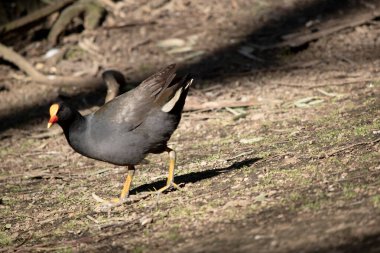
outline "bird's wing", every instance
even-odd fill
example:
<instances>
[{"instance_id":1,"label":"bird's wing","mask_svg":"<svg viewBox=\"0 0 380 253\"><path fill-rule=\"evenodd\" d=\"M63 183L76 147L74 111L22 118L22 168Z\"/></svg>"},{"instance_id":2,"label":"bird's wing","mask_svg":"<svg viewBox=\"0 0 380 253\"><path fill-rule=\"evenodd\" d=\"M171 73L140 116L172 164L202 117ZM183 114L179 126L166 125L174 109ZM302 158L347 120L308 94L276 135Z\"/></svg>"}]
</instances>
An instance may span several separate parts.
<instances>
[{"instance_id":1,"label":"bird's wing","mask_svg":"<svg viewBox=\"0 0 380 253\"><path fill-rule=\"evenodd\" d=\"M168 87L175 77L176 65L172 64L160 70L142 82L139 86L132 90L115 98L100 108L93 116L93 120L100 122L107 122L113 124L126 131L130 131L134 129L142 123L153 108L157 105L156 100L159 98L161 93Z\"/></svg>"}]
</instances>

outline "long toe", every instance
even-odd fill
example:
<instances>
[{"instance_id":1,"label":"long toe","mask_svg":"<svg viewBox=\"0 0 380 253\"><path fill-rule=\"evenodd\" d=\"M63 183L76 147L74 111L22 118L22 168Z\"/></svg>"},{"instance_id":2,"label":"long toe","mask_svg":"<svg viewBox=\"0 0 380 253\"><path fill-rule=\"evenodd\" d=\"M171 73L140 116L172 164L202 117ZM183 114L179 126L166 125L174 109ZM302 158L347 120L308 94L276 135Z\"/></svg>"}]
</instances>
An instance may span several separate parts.
<instances>
[{"instance_id":1,"label":"long toe","mask_svg":"<svg viewBox=\"0 0 380 253\"><path fill-rule=\"evenodd\" d=\"M170 190L168 189L172 186L171 185L167 185L159 189L155 192L152 193L162 193L168 190Z\"/></svg>"},{"instance_id":2,"label":"long toe","mask_svg":"<svg viewBox=\"0 0 380 253\"><path fill-rule=\"evenodd\" d=\"M170 184L171 187L176 189L177 190L182 191L183 189L177 184L173 182Z\"/></svg>"},{"instance_id":3,"label":"long toe","mask_svg":"<svg viewBox=\"0 0 380 253\"><path fill-rule=\"evenodd\" d=\"M113 198L109 201L114 204L118 204L124 202L125 200L118 198Z\"/></svg>"},{"instance_id":4,"label":"long toe","mask_svg":"<svg viewBox=\"0 0 380 253\"><path fill-rule=\"evenodd\" d=\"M110 202L98 196L97 194L93 193L92 192L92 196L96 202L103 204L107 203L111 203Z\"/></svg>"},{"instance_id":5,"label":"long toe","mask_svg":"<svg viewBox=\"0 0 380 253\"><path fill-rule=\"evenodd\" d=\"M126 202L126 200L123 200L119 198L113 198L109 200L106 200L100 197L94 193L93 192L92 197L96 200L94 201L98 202L100 207L103 208L110 208L114 207L119 206Z\"/></svg>"},{"instance_id":6,"label":"long toe","mask_svg":"<svg viewBox=\"0 0 380 253\"><path fill-rule=\"evenodd\" d=\"M180 186L177 184L173 182L170 183L156 191L158 193L162 193L170 190L174 188L174 189L182 191L180 190L182 190Z\"/></svg>"}]
</instances>

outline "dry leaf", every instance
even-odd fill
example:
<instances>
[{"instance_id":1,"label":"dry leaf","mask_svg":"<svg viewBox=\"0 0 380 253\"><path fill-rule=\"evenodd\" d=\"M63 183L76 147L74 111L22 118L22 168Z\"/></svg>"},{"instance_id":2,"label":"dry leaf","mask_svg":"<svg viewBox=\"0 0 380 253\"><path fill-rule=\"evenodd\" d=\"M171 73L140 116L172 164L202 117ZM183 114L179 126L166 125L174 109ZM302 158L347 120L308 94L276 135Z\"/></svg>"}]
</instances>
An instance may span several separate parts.
<instances>
[{"instance_id":1,"label":"dry leaf","mask_svg":"<svg viewBox=\"0 0 380 253\"><path fill-rule=\"evenodd\" d=\"M310 107L314 105L322 103L324 100L318 97L306 97L308 98L305 98L295 101L294 104L296 107L304 108L305 107Z\"/></svg>"},{"instance_id":2,"label":"dry leaf","mask_svg":"<svg viewBox=\"0 0 380 253\"><path fill-rule=\"evenodd\" d=\"M177 38L172 38L168 39L162 40L157 43L157 46L164 48L168 48L181 47L185 46L186 43L185 40Z\"/></svg>"}]
</instances>

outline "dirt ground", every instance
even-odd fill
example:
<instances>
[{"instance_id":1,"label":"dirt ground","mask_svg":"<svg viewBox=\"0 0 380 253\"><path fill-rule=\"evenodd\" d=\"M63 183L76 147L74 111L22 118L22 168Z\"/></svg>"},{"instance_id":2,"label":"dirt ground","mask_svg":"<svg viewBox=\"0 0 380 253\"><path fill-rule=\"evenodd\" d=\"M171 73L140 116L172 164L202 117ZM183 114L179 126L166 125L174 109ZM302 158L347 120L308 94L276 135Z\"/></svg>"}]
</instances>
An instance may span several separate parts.
<instances>
[{"instance_id":1,"label":"dirt ground","mask_svg":"<svg viewBox=\"0 0 380 253\"><path fill-rule=\"evenodd\" d=\"M122 71L129 83L135 83L161 67L177 61L182 72L192 71L200 77L190 92L187 107L204 104L216 107L185 111L180 125L169 143L177 152L179 157L175 180L184 190L158 195L151 192L165 184L168 158L166 154L148 156L149 164L140 165L135 174L131 202L107 211L100 210L92 197L93 192L105 198L117 197L128 169L85 158L73 151L57 128L50 131L46 129L48 104L60 93L56 88L33 83L21 72L9 64L1 64L0 112L10 112L1 119L0 146L0 252L275 252L380 252L380 21L376 19L343 29L296 47L261 48L284 40L284 35L302 32L316 25L347 19L379 9L380 1L354 1L257 0L191 1L130 1L122 10L127 17L107 15L101 27L93 31L67 34L59 45L67 48L66 56L56 62L45 61L43 56L49 48L44 41L37 40L17 49L45 73L76 75L112 68ZM103 102L104 91L95 91L78 96L69 100L86 112ZM248 106L228 107L222 106L225 101L237 101ZM91 50L79 46L81 41L93 46ZM138 25L109 28L133 22ZM27 103L40 97L39 105ZM22 107L15 106L21 100L25 100Z\"/></svg>"}]
</instances>

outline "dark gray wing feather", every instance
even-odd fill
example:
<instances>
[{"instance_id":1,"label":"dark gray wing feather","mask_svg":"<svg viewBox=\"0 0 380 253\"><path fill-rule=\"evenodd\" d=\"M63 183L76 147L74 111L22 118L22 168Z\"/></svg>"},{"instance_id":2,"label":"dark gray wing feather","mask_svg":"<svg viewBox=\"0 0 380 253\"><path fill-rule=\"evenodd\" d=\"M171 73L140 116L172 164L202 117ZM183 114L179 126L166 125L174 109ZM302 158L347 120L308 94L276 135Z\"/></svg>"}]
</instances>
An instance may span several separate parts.
<instances>
[{"instance_id":1,"label":"dark gray wing feather","mask_svg":"<svg viewBox=\"0 0 380 253\"><path fill-rule=\"evenodd\" d=\"M103 106L93 114L93 120L100 122L106 122L117 125L119 129L123 129L123 131L130 131L134 129L142 123L154 106L159 106L156 102L157 98L161 98L161 95L168 87L175 77L176 65L172 64L154 74L142 82L139 86L132 90L115 98Z\"/></svg>"}]
</instances>

